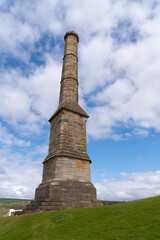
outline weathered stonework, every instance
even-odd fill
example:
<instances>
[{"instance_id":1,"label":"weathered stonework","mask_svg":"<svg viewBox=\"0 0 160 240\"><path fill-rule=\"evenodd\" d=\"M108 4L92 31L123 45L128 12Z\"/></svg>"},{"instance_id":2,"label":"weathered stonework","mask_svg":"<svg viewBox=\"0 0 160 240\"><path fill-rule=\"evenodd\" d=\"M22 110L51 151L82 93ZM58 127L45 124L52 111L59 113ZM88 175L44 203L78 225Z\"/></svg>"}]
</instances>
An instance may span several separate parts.
<instances>
[{"instance_id":1,"label":"weathered stonework","mask_svg":"<svg viewBox=\"0 0 160 240\"><path fill-rule=\"evenodd\" d=\"M86 123L88 116L86 112L78 105L78 68L77 45L79 38L75 32L71 31L66 33L64 37L65 41L65 45L63 62L61 83L59 105L57 110L49 120L51 126L48 156L43 160L43 173L42 182L35 191L35 200L30 203L24 210L24 212L56 210L65 209L100 206L101 202L96 199L96 190L90 180L90 165L91 161L86 151Z\"/></svg>"},{"instance_id":2,"label":"weathered stonework","mask_svg":"<svg viewBox=\"0 0 160 240\"><path fill-rule=\"evenodd\" d=\"M43 178L42 182L45 182L49 180L64 180L66 179L82 181L90 181L90 165L89 161L84 161L84 160L66 157L52 157L54 158L50 158L44 165L43 174Z\"/></svg>"}]
</instances>

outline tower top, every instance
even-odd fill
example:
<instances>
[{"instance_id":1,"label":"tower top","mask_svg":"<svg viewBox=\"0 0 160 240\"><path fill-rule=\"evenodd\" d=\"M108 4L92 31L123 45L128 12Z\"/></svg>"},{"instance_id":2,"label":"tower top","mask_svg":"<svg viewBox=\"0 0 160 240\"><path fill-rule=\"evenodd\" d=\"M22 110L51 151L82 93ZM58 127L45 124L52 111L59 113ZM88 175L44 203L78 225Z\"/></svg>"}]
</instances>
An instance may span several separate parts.
<instances>
[{"instance_id":1,"label":"tower top","mask_svg":"<svg viewBox=\"0 0 160 240\"><path fill-rule=\"evenodd\" d=\"M73 31L69 31L65 33L67 34L64 35L64 40L66 40L66 39L69 35L73 35L76 36L77 40L77 42L79 42L79 38L78 34Z\"/></svg>"}]
</instances>

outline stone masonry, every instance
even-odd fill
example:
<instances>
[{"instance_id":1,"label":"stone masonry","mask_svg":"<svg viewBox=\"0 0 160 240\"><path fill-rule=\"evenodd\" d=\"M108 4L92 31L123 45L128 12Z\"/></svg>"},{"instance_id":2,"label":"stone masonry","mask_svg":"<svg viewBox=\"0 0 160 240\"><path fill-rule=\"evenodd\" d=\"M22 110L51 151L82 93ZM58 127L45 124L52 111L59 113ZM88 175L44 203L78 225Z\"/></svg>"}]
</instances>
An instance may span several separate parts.
<instances>
[{"instance_id":1,"label":"stone masonry","mask_svg":"<svg viewBox=\"0 0 160 240\"><path fill-rule=\"evenodd\" d=\"M43 162L43 172L42 183L37 188L35 194L35 198L24 210L24 212L44 211L76 208L101 206L101 202L96 199L96 190L90 180L90 165L91 161L86 151L86 123L88 116L86 112L78 105L78 68L77 45L79 39L78 34L73 31L69 31L64 35L65 45L62 72L59 105L56 111L49 120L51 125L49 147L48 155Z\"/></svg>"}]
</instances>

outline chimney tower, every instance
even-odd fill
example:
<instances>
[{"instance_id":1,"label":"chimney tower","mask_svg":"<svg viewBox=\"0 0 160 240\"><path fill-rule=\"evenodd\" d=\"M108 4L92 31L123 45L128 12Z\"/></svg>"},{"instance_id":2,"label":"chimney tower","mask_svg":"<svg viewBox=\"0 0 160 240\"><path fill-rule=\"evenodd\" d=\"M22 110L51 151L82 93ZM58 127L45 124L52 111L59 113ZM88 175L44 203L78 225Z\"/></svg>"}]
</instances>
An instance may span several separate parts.
<instances>
[{"instance_id":1,"label":"chimney tower","mask_svg":"<svg viewBox=\"0 0 160 240\"><path fill-rule=\"evenodd\" d=\"M61 81L59 104L58 108L49 120L51 125L48 156L43 160L43 172L42 183L37 188L35 194L35 198L24 210L24 212L44 211L77 208L101 206L101 202L96 199L96 190L90 180L90 165L91 161L86 151L86 122L89 115L78 105L78 63L77 44L79 40L78 34L73 31L69 31L64 35L65 45Z\"/></svg>"}]
</instances>

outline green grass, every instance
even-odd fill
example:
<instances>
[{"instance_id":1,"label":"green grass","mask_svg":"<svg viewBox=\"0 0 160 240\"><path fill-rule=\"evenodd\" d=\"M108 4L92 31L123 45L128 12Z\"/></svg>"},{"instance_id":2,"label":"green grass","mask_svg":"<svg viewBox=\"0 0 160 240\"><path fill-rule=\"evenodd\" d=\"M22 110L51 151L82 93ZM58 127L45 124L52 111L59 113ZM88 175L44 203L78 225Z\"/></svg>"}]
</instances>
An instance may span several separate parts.
<instances>
[{"instance_id":1,"label":"green grass","mask_svg":"<svg viewBox=\"0 0 160 240\"><path fill-rule=\"evenodd\" d=\"M1 218L0 221L0 240L72 240L136 240L160 240L160 196L151 198L108 206L86 209L77 209L42 213L20 216Z\"/></svg>"}]
</instances>

